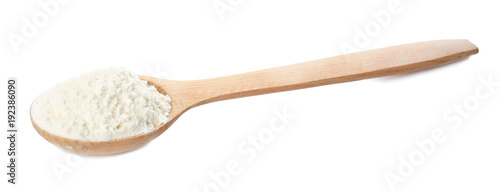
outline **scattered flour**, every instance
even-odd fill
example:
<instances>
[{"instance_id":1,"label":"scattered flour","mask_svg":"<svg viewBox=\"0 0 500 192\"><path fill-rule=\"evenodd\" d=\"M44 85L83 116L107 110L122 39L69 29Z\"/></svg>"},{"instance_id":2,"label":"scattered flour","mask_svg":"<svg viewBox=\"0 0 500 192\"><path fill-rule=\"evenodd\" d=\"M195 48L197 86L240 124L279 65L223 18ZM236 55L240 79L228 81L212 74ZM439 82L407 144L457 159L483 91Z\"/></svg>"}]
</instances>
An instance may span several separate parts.
<instances>
[{"instance_id":1,"label":"scattered flour","mask_svg":"<svg viewBox=\"0 0 500 192\"><path fill-rule=\"evenodd\" d=\"M79 78L74 78L57 85L41 94L32 105L31 114L34 122L41 128L55 135L71 139L85 141L107 141L149 132L155 127L168 121L167 117L171 109L171 101L170 97L159 93L154 86L148 85L146 81L140 79L125 69L110 68L82 74Z\"/></svg>"}]
</instances>

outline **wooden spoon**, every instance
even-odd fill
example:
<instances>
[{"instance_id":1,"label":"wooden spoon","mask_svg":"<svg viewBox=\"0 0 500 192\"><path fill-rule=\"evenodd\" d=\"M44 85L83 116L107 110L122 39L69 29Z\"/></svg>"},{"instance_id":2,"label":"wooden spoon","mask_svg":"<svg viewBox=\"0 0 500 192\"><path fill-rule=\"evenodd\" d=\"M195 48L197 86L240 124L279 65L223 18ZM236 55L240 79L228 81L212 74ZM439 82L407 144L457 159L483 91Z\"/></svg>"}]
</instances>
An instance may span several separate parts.
<instances>
[{"instance_id":1,"label":"wooden spoon","mask_svg":"<svg viewBox=\"0 0 500 192\"><path fill-rule=\"evenodd\" d=\"M216 101L291 90L378 77L406 73L442 65L465 58L478 52L478 48L467 40L437 40L396 46L360 52L343 55L291 65L229 76L209 79L185 81L166 80L147 76L139 76L156 87L160 93L169 95L172 100L172 109L168 117L170 120L167 124L163 124L156 127L149 133L108 141L98 142L74 140L54 135L42 129L32 120L33 125L40 135L53 144L73 152L92 155L102 155L119 153L135 149L149 142L159 136L169 127L187 110L200 105Z\"/></svg>"}]
</instances>

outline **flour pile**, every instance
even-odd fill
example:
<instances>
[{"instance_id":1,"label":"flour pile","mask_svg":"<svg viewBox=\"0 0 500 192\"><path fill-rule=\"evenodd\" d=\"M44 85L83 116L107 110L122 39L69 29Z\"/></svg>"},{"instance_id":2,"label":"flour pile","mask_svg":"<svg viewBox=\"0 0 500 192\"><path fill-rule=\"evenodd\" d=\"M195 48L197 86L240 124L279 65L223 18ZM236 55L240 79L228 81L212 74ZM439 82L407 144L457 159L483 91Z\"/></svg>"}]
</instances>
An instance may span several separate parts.
<instances>
[{"instance_id":1,"label":"flour pile","mask_svg":"<svg viewBox=\"0 0 500 192\"><path fill-rule=\"evenodd\" d=\"M52 134L71 139L85 141L107 141L150 132L155 127L168 121L167 117L171 109L171 100L169 96L160 94L154 86L148 85L146 81L140 79L135 75L124 69L109 68L83 74L78 78L74 78L57 85L41 94L32 105L31 113L33 121L41 128Z\"/></svg>"}]
</instances>

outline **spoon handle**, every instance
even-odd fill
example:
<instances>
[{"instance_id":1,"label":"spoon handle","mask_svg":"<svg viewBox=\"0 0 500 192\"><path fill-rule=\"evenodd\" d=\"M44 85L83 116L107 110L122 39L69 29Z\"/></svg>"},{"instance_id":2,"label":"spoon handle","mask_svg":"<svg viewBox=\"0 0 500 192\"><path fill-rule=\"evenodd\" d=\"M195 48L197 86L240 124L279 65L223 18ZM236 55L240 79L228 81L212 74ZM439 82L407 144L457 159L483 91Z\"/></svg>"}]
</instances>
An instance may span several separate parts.
<instances>
[{"instance_id":1,"label":"spoon handle","mask_svg":"<svg viewBox=\"0 0 500 192\"><path fill-rule=\"evenodd\" d=\"M209 79L188 81L183 86L189 86L202 96L198 100L199 104L222 100L291 90L352 81L398 74L406 73L443 65L455 61L463 59L471 55L478 53L478 48L473 44L467 40L439 40L433 41L415 43L395 46L371 50L337 56L306 62L235 75Z\"/></svg>"}]
</instances>

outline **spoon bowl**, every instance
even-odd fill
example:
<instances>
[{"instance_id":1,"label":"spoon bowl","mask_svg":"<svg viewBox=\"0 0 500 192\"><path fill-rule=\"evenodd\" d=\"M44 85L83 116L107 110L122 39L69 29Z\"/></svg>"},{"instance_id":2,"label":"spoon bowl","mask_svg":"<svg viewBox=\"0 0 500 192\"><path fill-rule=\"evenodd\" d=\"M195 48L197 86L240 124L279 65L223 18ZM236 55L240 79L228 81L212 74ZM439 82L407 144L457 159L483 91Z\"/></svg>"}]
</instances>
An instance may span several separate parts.
<instances>
[{"instance_id":1,"label":"spoon bowl","mask_svg":"<svg viewBox=\"0 0 500 192\"><path fill-rule=\"evenodd\" d=\"M182 113L188 109L178 102L171 102L172 108L168 116L169 121L165 124L161 124L152 129L150 133L144 133L128 137L106 141L84 141L71 139L52 134L39 127L31 116L31 121L36 131L44 138L51 143L62 148L76 153L88 155L103 155L116 154L136 149L148 143L163 133L167 128L171 126ZM155 86L162 95L167 93L165 88L171 86L161 87L156 85L155 82L157 82L161 79L145 76L138 76L142 79L148 81L148 84ZM168 94L172 99L176 99L176 94ZM162 83L167 82L173 82L175 81L163 80Z\"/></svg>"},{"instance_id":2,"label":"spoon bowl","mask_svg":"<svg viewBox=\"0 0 500 192\"><path fill-rule=\"evenodd\" d=\"M129 151L142 146L159 136L168 128L185 112L194 107L211 102L256 95L292 90L365 79L412 72L442 65L466 58L471 55L478 53L478 48L467 40L439 40L388 47L337 56L306 62L246 73L209 79L184 81L167 80L146 76L138 76L157 88L159 92L170 96L172 101L172 108L168 117L168 123L156 126L151 132L108 141L81 141L66 138L52 134L39 127L31 118L32 124L39 134L54 145L76 153L92 155L103 155L119 153Z\"/></svg>"}]
</instances>

